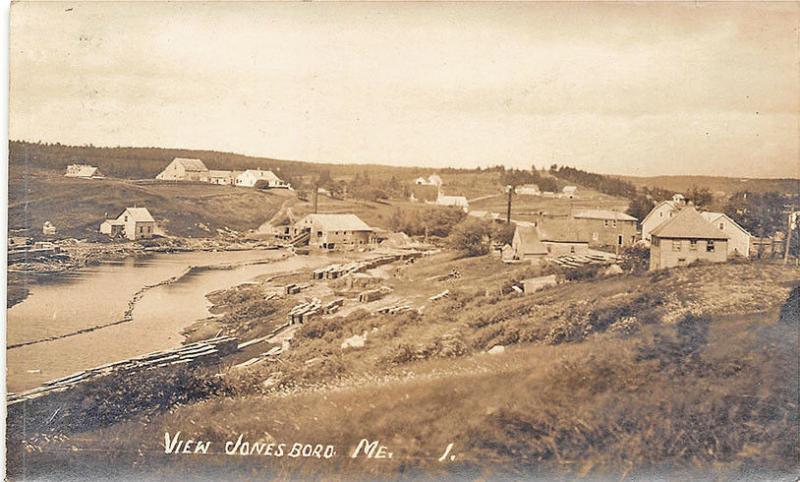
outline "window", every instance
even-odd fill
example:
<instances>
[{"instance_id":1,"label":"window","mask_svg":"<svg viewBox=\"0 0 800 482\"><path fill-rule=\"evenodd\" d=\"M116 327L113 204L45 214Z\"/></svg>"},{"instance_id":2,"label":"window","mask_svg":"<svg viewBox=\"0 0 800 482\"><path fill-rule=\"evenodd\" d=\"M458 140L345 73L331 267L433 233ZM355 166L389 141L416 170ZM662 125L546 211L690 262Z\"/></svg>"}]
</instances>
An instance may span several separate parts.
<instances>
[{"instance_id":1,"label":"window","mask_svg":"<svg viewBox=\"0 0 800 482\"><path fill-rule=\"evenodd\" d=\"M599 238L599 236L597 232L593 232L592 235L592 239L593 241L597 241Z\"/></svg>"},{"instance_id":2,"label":"window","mask_svg":"<svg viewBox=\"0 0 800 482\"><path fill-rule=\"evenodd\" d=\"M708 252L714 252L715 250L714 240L709 240L707 241L706 250Z\"/></svg>"},{"instance_id":3,"label":"window","mask_svg":"<svg viewBox=\"0 0 800 482\"><path fill-rule=\"evenodd\" d=\"M618 235L618 245L621 246L624 244L624 239L623 235Z\"/></svg>"},{"instance_id":4,"label":"window","mask_svg":"<svg viewBox=\"0 0 800 482\"><path fill-rule=\"evenodd\" d=\"M576 247L572 246L570 248L570 253L573 254L575 253L575 248Z\"/></svg>"},{"instance_id":5,"label":"window","mask_svg":"<svg viewBox=\"0 0 800 482\"><path fill-rule=\"evenodd\" d=\"M680 252L682 249L682 241L680 240L673 240L672 243L672 251L676 252Z\"/></svg>"},{"instance_id":6,"label":"window","mask_svg":"<svg viewBox=\"0 0 800 482\"><path fill-rule=\"evenodd\" d=\"M612 225L615 229L617 226L617 221L616 219L612 221Z\"/></svg>"},{"instance_id":7,"label":"window","mask_svg":"<svg viewBox=\"0 0 800 482\"><path fill-rule=\"evenodd\" d=\"M690 240L690 242L689 247L690 251L696 251L697 249L697 240Z\"/></svg>"},{"instance_id":8,"label":"window","mask_svg":"<svg viewBox=\"0 0 800 482\"><path fill-rule=\"evenodd\" d=\"M724 230L724 223L720 222L719 224L719 228L720 230Z\"/></svg>"},{"instance_id":9,"label":"window","mask_svg":"<svg viewBox=\"0 0 800 482\"><path fill-rule=\"evenodd\" d=\"M610 220L606 219L604 221L604 227L609 227L609 221Z\"/></svg>"}]
</instances>

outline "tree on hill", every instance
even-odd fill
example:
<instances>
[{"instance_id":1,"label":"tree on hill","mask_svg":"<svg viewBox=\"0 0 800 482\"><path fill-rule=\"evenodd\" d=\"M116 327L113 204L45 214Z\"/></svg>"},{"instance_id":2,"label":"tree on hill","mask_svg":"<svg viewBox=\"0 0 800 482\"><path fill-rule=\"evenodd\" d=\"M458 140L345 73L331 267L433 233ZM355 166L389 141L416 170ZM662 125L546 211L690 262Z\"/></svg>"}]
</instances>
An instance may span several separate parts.
<instances>
[{"instance_id":1,"label":"tree on hill","mask_svg":"<svg viewBox=\"0 0 800 482\"><path fill-rule=\"evenodd\" d=\"M714 199L713 195L710 190L706 187L699 187L695 185L691 189L688 194L687 200L691 201L695 206L700 207L704 207L710 205Z\"/></svg>"},{"instance_id":2,"label":"tree on hill","mask_svg":"<svg viewBox=\"0 0 800 482\"><path fill-rule=\"evenodd\" d=\"M480 256L488 253L489 249L488 238L489 240L490 229L487 223L476 219L467 219L453 227L448 239L454 250L465 252L469 256Z\"/></svg>"},{"instance_id":3,"label":"tree on hill","mask_svg":"<svg viewBox=\"0 0 800 482\"><path fill-rule=\"evenodd\" d=\"M736 192L728 201L724 209L725 213L750 233L759 236L769 236L778 231L786 232L787 215L785 213L785 206L792 202L796 203L798 199L787 199L779 193L775 192L758 193L746 192Z\"/></svg>"},{"instance_id":4,"label":"tree on hill","mask_svg":"<svg viewBox=\"0 0 800 482\"><path fill-rule=\"evenodd\" d=\"M592 173L575 168L566 166L561 166L556 173L559 178L585 186L606 194L633 199L637 194L636 188L632 183L613 177Z\"/></svg>"},{"instance_id":5,"label":"tree on hill","mask_svg":"<svg viewBox=\"0 0 800 482\"><path fill-rule=\"evenodd\" d=\"M640 223L655 206L655 202L650 198L643 194L639 194L632 199L626 212L629 215L635 217Z\"/></svg>"}]
</instances>

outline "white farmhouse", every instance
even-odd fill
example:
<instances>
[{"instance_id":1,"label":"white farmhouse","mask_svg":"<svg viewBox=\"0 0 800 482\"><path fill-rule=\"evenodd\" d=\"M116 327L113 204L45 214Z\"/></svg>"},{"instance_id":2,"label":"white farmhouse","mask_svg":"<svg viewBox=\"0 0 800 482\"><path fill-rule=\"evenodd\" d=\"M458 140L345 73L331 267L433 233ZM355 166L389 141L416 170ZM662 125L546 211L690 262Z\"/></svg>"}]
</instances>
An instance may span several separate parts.
<instances>
[{"instance_id":1,"label":"white farmhouse","mask_svg":"<svg viewBox=\"0 0 800 482\"><path fill-rule=\"evenodd\" d=\"M734 255L738 256L749 257L751 241L751 234L748 232L732 219L723 213L715 212L702 212L701 215L715 227L728 236L728 240L727 244L729 257Z\"/></svg>"},{"instance_id":2,"label":"white farmhouse","mask_svg":"<svg viewBox=\"0 0 800 482\"><path fill-rule=\"evenodd\" d=\"M179 158L174 158L172 162L160 173L155 178L159 180L172 181L185 181L208 182L208 177L209 171L202 160L197 159Z\"/></svg>"},{"instance_id":3,"label":"white farmhouse","mask_svg":"<svg viewBox=\"0 0 800 482\"><path fill-rule=\"evenodd\" d=\"M131 207L126 209L116 219L106 219L100 226L100 232L114 238L123 236L131 240L150 238L155 234L156 223L152 216L146 208Z\"/></svg>"},{"instance_id":4,"label":"white farmhouse","mask_svg":"<svg viewBox=\"0 0 800 482\"><path fill-rule=\"evenodd\" d=\"M685 206L685 198L680 194L675 194L671 200L659 202L641 222L642 239L649 243L651 240L651 232L660 225L673 217L679 210Z\"/></svg>"},{"instance_id":5,"label":"white farmhouse","mask_svg":"<svg viewBox=\"0 0 800 482\"><path fill-rule=\"evenodd\" d=\"M277 177L272 171L257 169L249 169L238 175L235 179L235 185L243 187L255 187L259 181L265 181L268 188L290 188L289 184Z\"/></svg>"},{"instance_id":6,"label":"white farmhouse","mask_svg":"<svg viewBox=\"0 0 800 482\"><path fill-rule=\"evenodd\" d=\"M573 199L577 197L577 187L575 186L565 186L562 190L561 198L562 197L569 199Z\"/></svg>"},{"instance_id":7,"label":"white farmhouse","mask_svg":"<svg viewBox=\"0 0 800 482\"><path fill-rule=\"evenodd\" d=\"M540 188L535 184L526 184L515 187L515 193L521 195L530 195L537 196L541 194Z\"/></svg>"}]
</instances>

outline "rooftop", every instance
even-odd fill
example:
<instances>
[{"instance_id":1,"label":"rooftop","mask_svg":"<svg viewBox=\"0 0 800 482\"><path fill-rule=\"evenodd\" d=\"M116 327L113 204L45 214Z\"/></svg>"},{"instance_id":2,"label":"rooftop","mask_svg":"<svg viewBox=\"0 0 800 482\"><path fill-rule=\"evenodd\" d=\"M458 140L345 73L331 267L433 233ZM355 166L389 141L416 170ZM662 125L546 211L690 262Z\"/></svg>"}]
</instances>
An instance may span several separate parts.
<instances>
[{"instance_id":1,"label":"rooftop","mask_svg":"<svg viewBox=\"0 0 800 482\"><path fill-rule=\"evenodd\" d=\"M373 229L358 217L353 214L309 214L308 216L312 222L319 225L324 231L372 231Z\"/></svg>"},{"instance_id":2,"label":"rooftop","mask_svg":"<svg viewBox=\"0 0 800 482\"><path fill-rule=\"evenodd\" d=\"M663 238L706 239L728 239L728 236L720 230L715 228L707 219L692 206L687 206L669 220L664 222L652 231L651 235Z\"/></svg>"},{"instance_id":3,"label":"rooftop","mask_svg":"<svg viewBox=\"0 0 800 482\"><path fill-rule=\"evenodd\" d=\"M173 162L176 162L182 165L186 170L193 171L206 171L208 170L203 161L199 159L183 158L174 158Z\"/></svg>"},{"instance_id":4,"label":"rooftop","mask_svg":"<svg viewBox=\"0 0 800 482\"><path fill-rule=\"evenodd\" d=\"M574 216L576 218L589 219L593 219L629 221L637 221L637 219L624 213L616 211L595 209L578 211Z\"/></svg>"}]
</instances>

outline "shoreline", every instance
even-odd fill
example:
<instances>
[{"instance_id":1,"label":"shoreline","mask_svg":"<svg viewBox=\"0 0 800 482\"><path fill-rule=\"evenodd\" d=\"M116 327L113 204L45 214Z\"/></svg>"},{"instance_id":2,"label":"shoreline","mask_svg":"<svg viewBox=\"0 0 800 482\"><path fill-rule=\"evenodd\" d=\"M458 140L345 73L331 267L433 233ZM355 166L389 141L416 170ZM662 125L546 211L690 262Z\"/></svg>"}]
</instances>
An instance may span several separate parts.
<instances>
[{"instance_id":1,"label":"shoreline","mask_svg":"<svg viewBox=\"0 0 800 482\"><path fill-rule=\"evenodd\" d=\"M269 264L287 259L290 255L284 252L284 255L275 259L265 260L244 261L236 263L232 263L201 265L190 265L181 273L156 283L144 286L136 292L128 302L128 306L120 319L103 324L85 328L72 332L31 341L23 342L11 345L7 345L7 350L13 349L36 344L49 342L95 331L101 329L133 321L133 313L137 303L142 299L147 291L158 287L176 283L191 273L208 270L232 270L242 266L265 264ZM181 333L185 342L188 337L183 333ZM64 272L54 273L56 275L68 272Z\"/></svg>"},{"instance_id":2,"label":"shoreline","mask_svg":"<svg viewBox=\"0 0 800 482\"><path fill-rule=\"evenodd\" d=\"M88 242L73 246L64 247L63 251L69 255L69 260L65 261L44 260L25 263L15 263L8 266L7 273L7 309L25 301L31 293L27 286L51 279L56 279L90 266L94 266L106 262L124 260L130 258L145 258L157 254L173 254L195 252L239 251L260 250L268 251L282 249L276 245L266 245L262 242L256 242L251 245L245 245L240 242L230 242L213 239L195 240L191 238L176 238L181 245L159 246L143 246L139 244L123 244ZM16 264L30 269L14 268ZM193 243L189 246L182 243Z\"/></svg>"}]
</instances>

